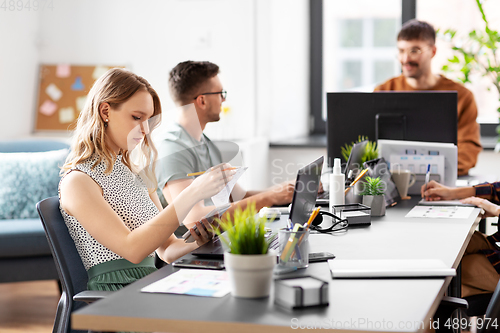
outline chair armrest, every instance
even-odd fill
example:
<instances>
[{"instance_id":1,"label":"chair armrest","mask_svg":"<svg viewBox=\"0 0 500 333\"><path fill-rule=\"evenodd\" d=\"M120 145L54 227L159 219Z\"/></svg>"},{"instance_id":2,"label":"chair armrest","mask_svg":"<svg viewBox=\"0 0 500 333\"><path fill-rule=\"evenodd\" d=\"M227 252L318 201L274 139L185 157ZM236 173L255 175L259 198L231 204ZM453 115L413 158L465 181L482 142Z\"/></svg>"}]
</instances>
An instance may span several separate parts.
<instances>
[{"instance_id":1,"label":"chair armrest","mask_svg":"<svg viewBox=\"0 0 500 333\"><path fill-rule=\"evenodd\" d=\"M441 301L440 303L440 307L448 307L456 309L461 308L467 309L468 307L468 303L465 299L461 298L454 297L444 296Z\"/></svg>"},{"instance_id":2,"label":"chair armrest","mask_svg":"<svg viewBox=\"0 0 500 333\"><path fill-rule=\"evenodd\" d=\"M80 301L84 302L88 304L96 301L105 298L113 293L112 291L93 291L87 290L79 293L73 296L73 300L76 301Z\"/></svg>"}]
</instances>

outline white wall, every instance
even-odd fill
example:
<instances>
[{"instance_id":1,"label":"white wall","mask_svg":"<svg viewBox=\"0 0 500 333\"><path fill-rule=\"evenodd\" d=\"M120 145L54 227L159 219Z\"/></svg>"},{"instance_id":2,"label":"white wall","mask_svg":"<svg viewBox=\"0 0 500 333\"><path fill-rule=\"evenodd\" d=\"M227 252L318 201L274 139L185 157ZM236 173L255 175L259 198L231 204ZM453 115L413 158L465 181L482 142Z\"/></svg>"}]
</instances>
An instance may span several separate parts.
<instances>
[{"instance_id":1,"label":"white wall","mask_svg":"<svg viewBox=\"0 0 500 333\"><path fill-rule=\"evenodd\" d=\"M6 10L0 12L0 118L0 138L18 138L28 136L33 127L34 119L34 103L37 84L36 80L38 68L38 54L37 45L39 41L39 35L37 30L39 23L38 12L30 11L10 11L8 3Z\"/></svg>"},{"instance_id":2,"label":"white wall","mask_svg":"<svg viewBox=\"0 0 500 333\"><path fill-rule=\"evenodd\" d=\"M213 139L242 140L254 137L275 138L292 137L307 133L308 95L308 0L148 0L144 1L120 0L54 1L53 9L34 12L0 12L0 87L1 115L7 115L9 121L0 122L0 139L30 136L32 132L36 100L37 70L39 63L50 64L65 63L85 65L93 64L112 65L124 65L148 80L158 92L162 101L165 119L171 117L173 106L168 93L168 73L178 62L190 59L213 61L221 67L221 78L228 93L227 103L231 112L222 115L220 123L208 125L206 131Z\"/></svg>"},{"instance_id":3,"label":"white wall","mask_svg":"<svg viewBox=\"0 0 500 333\"><path fill-rule=\"evenodd\" d=\"M301 0L259 0L257 4L257 84L257 114L259 119L257 131L258 136L264 136L276 141L289 138L294 138L308 135L309 129L309 1Z\"/></svg>"}]
</instances>

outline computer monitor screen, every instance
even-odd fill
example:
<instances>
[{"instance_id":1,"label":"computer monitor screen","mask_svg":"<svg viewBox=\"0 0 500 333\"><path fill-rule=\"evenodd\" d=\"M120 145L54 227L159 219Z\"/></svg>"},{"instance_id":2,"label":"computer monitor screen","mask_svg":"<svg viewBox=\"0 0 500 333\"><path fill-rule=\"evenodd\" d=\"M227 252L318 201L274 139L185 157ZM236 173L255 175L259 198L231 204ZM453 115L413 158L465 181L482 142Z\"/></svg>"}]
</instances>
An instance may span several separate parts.
<instances>
[{"instance_id":1,"label":"computer monitor screen","mask_svg":"<svg viewBox=\"0 0 500 333\"><path fill-rule=\"evenodd\" d=\"M363 93L355 92L327 93L327 132L328 166L333 166L333 159L341 156L341 147L352 142L356 142L360 136L368 137L372 142L381 139L452 143L457 144L457 93L450 91L428 91L402 92L388 91L384 92Z\"/></svg>"},{"instance_id":2,"label":"computer monitor screen","mask_svg":"<svg viewBox=\"0 0 500 333\"><path fill-rule=\"evenodd\" d=\"M307 222L316 205L317 194L324 160L323 155L321 157L304 167L298 170L294 193L293 195L290 212L290 217L289 217L293 224L300 223L298 224L303 224Z\"/></svg>"}]
</instances>

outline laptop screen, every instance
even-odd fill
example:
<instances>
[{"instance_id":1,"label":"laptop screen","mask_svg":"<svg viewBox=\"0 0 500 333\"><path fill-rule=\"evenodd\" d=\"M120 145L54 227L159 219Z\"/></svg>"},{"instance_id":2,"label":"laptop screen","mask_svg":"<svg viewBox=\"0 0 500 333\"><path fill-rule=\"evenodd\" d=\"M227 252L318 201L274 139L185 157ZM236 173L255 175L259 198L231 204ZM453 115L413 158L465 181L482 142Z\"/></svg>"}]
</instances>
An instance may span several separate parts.
<instances>
[{"instance_id":1,"label":"laptop screen","mask_svg":"<svg viewBox=\"0 0 500 333\"><path fill-rule=\"evenodd\" d=\"M316 201L322 169L324 158L322 155L321 157L304 167L298 170L290 212L290 219L294 225L296 223L303 224L307 222L316 205Z\"/></svg>"},{"instance_id":2,"label":"laptop screen","mask_svg":"<svg viewBox=\"0 0 500 333\"><path fill-rule=\"evenodd\" d=\"M362 162L362 158L365 151L366 144L368 143L368 139L364 141L358 142L353 145L344 171L346 178L352 169L354 177L363 170Z\"/></svg>"}]
</instances>

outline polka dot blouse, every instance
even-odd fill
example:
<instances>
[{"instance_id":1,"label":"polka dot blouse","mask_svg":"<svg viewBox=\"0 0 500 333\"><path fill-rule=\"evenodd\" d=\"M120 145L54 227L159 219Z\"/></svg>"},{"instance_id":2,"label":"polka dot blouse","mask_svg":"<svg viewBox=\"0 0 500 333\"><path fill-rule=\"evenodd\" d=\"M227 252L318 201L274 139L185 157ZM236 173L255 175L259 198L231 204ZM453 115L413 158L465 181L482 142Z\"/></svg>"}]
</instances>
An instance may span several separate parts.
<instances>
[{"instance_id":1,"label":"polka dot blouse","mask_svg":"<svg viewBox=\"0 0 500 333\"><path fill-rule=\"evenodd\" d=\"M102 161L92 169L96 159L92 158L76 166L73 170L78 170L83 172L92 178L102 189L104 199L118 215L129 229L133 230L150 220L159 213L158 209L149 196L147 187L141 178L122 163L122 156L118 155L110 174L105 174L106 164ZM101 244L86 231L76 218L70 215L60 208L63 217L70 234L75 243L77 249L86 270L98 264L109 261L123 258ZM155 256L153 253L148 256Z\"/></svg>"}]
</instances>

